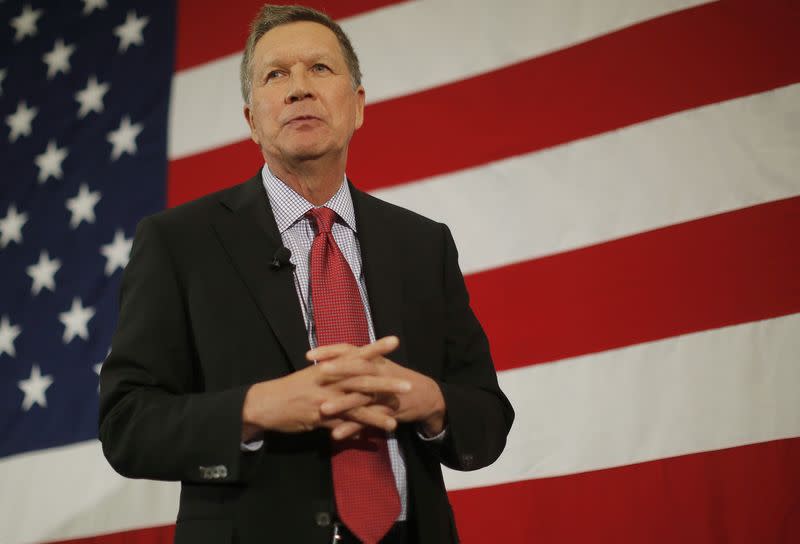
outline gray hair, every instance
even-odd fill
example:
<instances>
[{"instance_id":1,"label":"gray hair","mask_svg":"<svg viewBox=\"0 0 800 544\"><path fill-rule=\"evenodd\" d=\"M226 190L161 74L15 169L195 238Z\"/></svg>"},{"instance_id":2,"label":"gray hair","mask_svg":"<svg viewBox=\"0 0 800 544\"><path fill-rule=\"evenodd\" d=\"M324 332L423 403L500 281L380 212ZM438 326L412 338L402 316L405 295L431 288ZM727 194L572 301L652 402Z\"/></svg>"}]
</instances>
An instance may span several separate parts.
<instances>
[{"instance_id":1,"label":"gray hair","mask_svg":"<svg viewBox=\"0 0 800 544\"><path fill-rule=\"evenodd\" d=\"M265 4L250 25L250 30L240 68L240 79L242 95L245 103L250 104L251 94L254 50L259 39L270 30L278 26L301 21L307 21L319 23L330 29L336 37L341 47L352 81L354 90L361 84L361 73L358 58L349 39L340 26L324 13L304 6L296 5L282 6Z\"/></svg>"}]
</instances>

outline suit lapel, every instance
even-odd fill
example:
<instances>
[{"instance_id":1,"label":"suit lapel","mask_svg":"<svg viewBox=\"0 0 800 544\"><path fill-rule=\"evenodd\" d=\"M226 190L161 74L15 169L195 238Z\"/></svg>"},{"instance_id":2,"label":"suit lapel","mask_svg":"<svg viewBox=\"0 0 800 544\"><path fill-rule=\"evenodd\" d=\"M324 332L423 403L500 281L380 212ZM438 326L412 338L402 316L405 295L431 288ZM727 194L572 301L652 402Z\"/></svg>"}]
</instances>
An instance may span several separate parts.
<instances>
[{"instance_id":1,"label":"suit lapel","mask_svg":"<svg viewBox=\"0 0 800 544\"><path fill-rule=\"evenodd\" d=\"M213 227L236 269L256 302L259 309L285 351L289 360L295 369L301 369L309 365L305 358L305 352L309 349L307 335L294 285L291 267L285 266L276 269L271 265L275 251L283 245L259 174L247 182L224 194L220 201L221 206L213 220Z\"/></svg>"},{"instance_id":2,"label":"suit lapel","mask_svg":"<svg viewBox=\"0 0 800 544\"><path fill-rule=\"evenodd\" d=\"M400 347L389 357L394 361L404 366L413 367L407 359L402 324L402 304L403 282L397 265L398 259L396 252L399 247L393 242L396 235L393 228L382 215L377 199L357 190L350 183L350 188L355 210L359 241L371 312L377 339L390 334L400 337Z\"/></svg>"}]
</instances>

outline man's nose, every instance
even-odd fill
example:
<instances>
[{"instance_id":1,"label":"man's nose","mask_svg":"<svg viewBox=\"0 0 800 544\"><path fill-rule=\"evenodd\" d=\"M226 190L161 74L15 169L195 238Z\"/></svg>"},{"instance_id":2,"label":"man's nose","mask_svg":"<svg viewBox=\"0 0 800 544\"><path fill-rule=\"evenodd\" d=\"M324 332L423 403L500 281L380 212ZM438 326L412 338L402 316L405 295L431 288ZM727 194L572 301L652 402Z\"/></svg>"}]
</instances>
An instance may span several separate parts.
<instances>
[{"instance_id":1,"label":"man's nose","mask_svg":"<svg viewBox=\"0 0 800 544\"><path fill-rule=\"evenodd\" d=\"M289 76L289 84L285 101L287 104L295 102L306 98L313 97L313 93L311 83L304 69L293 69Z\"/></svg>"}]
</instances>

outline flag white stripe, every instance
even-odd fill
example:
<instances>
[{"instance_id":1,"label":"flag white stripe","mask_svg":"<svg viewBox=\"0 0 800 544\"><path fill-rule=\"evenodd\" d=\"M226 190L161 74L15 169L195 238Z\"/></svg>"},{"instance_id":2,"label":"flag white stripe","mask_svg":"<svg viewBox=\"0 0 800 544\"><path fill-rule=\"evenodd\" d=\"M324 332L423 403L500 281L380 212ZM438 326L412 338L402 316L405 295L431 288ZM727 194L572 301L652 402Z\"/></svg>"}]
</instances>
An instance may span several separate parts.
<instances>
[{"instance_id":1,"label":"flag white stripe","mask_svg":"<svg viewBox=\"0 0 800 544\"><path fill-rule=\"evenodd\" d=\"M582 247L664 226L800 194L800 124L786 122L786 118L800 117L800 84L679 113L537 153L533 153L446 175L372 192L376 196L450 225L458 245L463 272L471 273L558 252Z\"/></svg>"},{"instance_id":2,"label":"flag white stripe","mask_svg":"<svg viewBox=\"0 0 800 544\"><path fill-rule=\"evenodd\" d=\"M795 389L800 380L797 356L800 351L800 314L692 334L561 361L499 372L500 385L515 407L517 417L504 454L492 467L469 473L446 471L447 488L452 490L575 473L789 437L800 436L800 400ZM21 512L0 526L0 543L19 544L57 538L68 538L170 523L176 518L177 484L125 479L113 473L103 458L98 441L94 441L0 460L0 481L13 492L0 495L0 512Z\"/></svg>"},{"instance_id":3,"label":"flag white stripe","mask_svg":"<svg viewBox=\"0 0 800 544\"><path fill-rule=\"evenodd\" d=\"M491 3L483 0L428 0L424 2L407 2L342 20L342 25L359 54L368 101L374 103L452 82L569 46L645 20L707 2L703 0L609 0L601 3L591 0L526 0ZM173 80L170 108L169 158L176 159L246 139L250 135L243 116L239 84L240 52L178 73Z\"/></svg>"},{"instance_id":4,"label":"flag white stripe","mask_svg":"<svg viewBox=\"0 0 800 544\"><path fill-rule=\"evenodd\" d=\"M4 513L0 529L0 541L4 544L29 544L89 536L120 531L174 523L177 513L180 489L177 483L127 479L116 474L105 459L99 441L88 441L77 444L0 459L0 479L3 483L4 493L0 494L0 512Z\"/></svg>"},{"instance_id":5,"label":"flag white stripe","mask_svg":"<svg viewBox=\"0 0 800 544\"><path fill-rule=\"evenodd\" d=\"M500 372L499 382L518 414L503 456L492 466L476 472L445 471L447 488L452 490L583 472L778 439L800 436L800 396L796 393L800 378L797 356L800 351L800 314L703 332L550 363Z\"/></svg>"}]
</instances>

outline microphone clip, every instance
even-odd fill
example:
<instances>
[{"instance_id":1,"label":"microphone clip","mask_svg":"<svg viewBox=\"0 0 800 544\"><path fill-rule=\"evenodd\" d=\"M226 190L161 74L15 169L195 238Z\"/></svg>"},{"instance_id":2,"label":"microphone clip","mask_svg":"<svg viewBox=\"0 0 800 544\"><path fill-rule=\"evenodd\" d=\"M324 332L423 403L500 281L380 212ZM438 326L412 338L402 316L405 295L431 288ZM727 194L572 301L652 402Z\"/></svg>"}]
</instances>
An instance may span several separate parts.
<instances>
[{"instance_id":1,"label":"microphone clip","mask_svg":"<svg viewBox=\"0 0 800 544\"><path fill-rule=\"evenodd\" d=\"M284 247L280 247L274 253L270 264L270 268L274 270L278 270L284 266L289 265L294 268L290 260L291 256L291 252L288 248Z\"/></svg>"}]
</instances>

